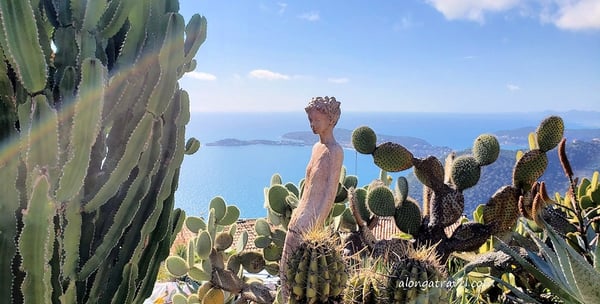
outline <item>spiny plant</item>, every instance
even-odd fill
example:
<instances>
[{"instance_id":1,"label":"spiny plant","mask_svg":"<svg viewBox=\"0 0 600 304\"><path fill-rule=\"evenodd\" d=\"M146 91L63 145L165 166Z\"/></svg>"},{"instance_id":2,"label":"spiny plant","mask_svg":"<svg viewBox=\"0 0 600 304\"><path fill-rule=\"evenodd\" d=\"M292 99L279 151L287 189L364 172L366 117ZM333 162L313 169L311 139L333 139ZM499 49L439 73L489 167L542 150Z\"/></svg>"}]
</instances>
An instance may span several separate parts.
<instances>
[{"instance_id":1,"label":"spiny plant","mask_svg":"<svg viewBox=\"0 0 600 304\"><path fill-rule=\"evenodd\" d=\"M273 303L276 295L258 281L252 281L245 277L244 272L257 273L265 269L266 263L262 254L256 251L249 251L245 250L248 240L248 231L242 231L236 243L234 243L240 211L235 205L227 205L223 197L215 197L210 201L207 219L191 216L187 217L185 221L185 227L197 235L187 243L187 250L185 258L178 255L169 256L165 262L166 269L172 276L180 279L190 278L194 283L189 287L193 292L187 295L177 294L178 303L229 303L245 301L252 301L256 303Z\"/></svg>"},{"instance_id":2,"label":"spiny plant","mask_svg":"<svg viewBox=\"0 0 600 304\"><path fill-rule=\"evenodd\" d=\"M353 271L346 288L344 296L344 303L447 303L450 284L446 272L440 264L433 247L424 247L416 249L407 245L401 252L387 260L379 258L367 257L361 261L362 265Z\"/></svg>"},{"instance_id":3,"label":"spiny plant","mask_svg":"<svg viewBox=\"0 0 600 304\"><path fill-rule=\"evenodd\" d=\"M464 198L462 191L475 185L479 181L481 166L493 163L498 156L499 146L495 137L485 134L475 140L473 150L475 154L456 157L452 154L446 159L446 169L438 159L432 156L422 159L415 158L410 151L396 143L383 143L376 146L371 154L375 164L383 171L380 179L367 187L365 197L360 193L364 190L356 189L353 195L356 199L351 202L355 217L364 238L369 239L365 243L371 246L381 246L370 236L365 235L371 232L366 228L369 222L373 221L373 216L393 216L397 227L403 232L411 234L420 246L436 244L437 251L442 261L446 260L452 251L476 250L490 235L491 227L484 224L471 222L463 224L461 219L464 208ZM399 172L413 167L416 176L424 185L424 199L422 211L416 200L408 196L408 184L405 177L398 177L394 192L389 188L387 172ZM364 126L353 132L353 143L373 142L371 135L368 140L361 137L373 133L375 131L364 131L369 128ZM389 241L384 247L403 242L399 240ZM359 147L357 151L369 151L364 147Z\"/></svg>"},{"instance_id":4,"label":"spiny plant","mask_svg":"<svg viewBox=\"0 0 600 304\"><path fill-rule=\"evenodd\" d=\"M271 224L278 226L281 225L283 229L287 231L287 227L291 218L293 210L297 207L303 192L304 178L297 185L291 182L283 183L281 176L276 173L271 177L270 186L264 189L264 194L265 198L264 205L267 210L267 218ZM359 179L353 175L346 175L346 170L343 166L340 176L340 180L338 184L338 190L331 213L330 220L340 215L344 211L347 198L347 189L351 187L356 187Z\"/></svg>"},{"instance_id":5,"label":"spiny plant","mask_svg":"<svg viewBox=\"0 0 600 304\"><path fill-rule=\"evenodd\" d=\"M496 277L491 277L496 282L510 291L513 299L522 299L530 303L542 303L551 297L558 297L558 300L568 303L595 303L600 301L600 293L597 288L597 282L600 278L597 256L599 252L596 243L592 248L591 255L595 258L592 263L568 244L559 233L538 214L536 221L543 230L542 234L533 231L526 222L522 222L527 238L519 239L516 246L510 246L499 239L494 241L497 250L481 256L474 261L466 265L464 272L468 272L474 268L486 266L510 268L517 278L522 277L527 278L519 281L522 285L516 286ZM551 295L546 294L545 299L540 297L540 292L535 292L535 282L539 282Z\"/></svg>"},{"instance_id":6,"label":"spiny plant","mask_svg":"<svg viewBox=\"0 0 600 304\"><path fill-rule=\"evenodd\" d=\"M454 152L447 156L444 166L436 157L416 158L405 148L398 144L384 143L377 145L371 152L372 144L366 147L364 143L373 143L373 131L368 131L368 127L363 126L353 132L352 140L358 152L372 155L374 162L383 171L398 172L413 167L415 175L424 186L422 209L419 209L418 203L407 195L407 183L404 177L398 178L394 199L389 198L389 189L381 190L377 187L377 193L385 193L386 199L378 199L376 203L371 203L367 193L366 204L367 208L363 208L362 195L357 195L357 200L353 201L357 206L355 216L367 245L378 246L365 228L371 216L365 209L378 216L394 216L398 228L404 232L409 232L419 245L436 245L436 249L442 261L446 260L452 252L469 251L477 250L492 235L507 236L514 229L522 209L526 212L537 192L537 188L532 187L546 169L547 161L546 152L554 148L562 137L564 127L561 117L551 116L542 121L532 137L532 149L519 156L513 170L513 183L500 188L482 208L481 222L465 221L463 216L464 206L463 191L477 184L481 174L481 167L493 163L499 155L500 147L498 140L491 134L482 134L474 140L471 154L457 156ZM385 241L386 246L393 246L402 240ZM386 153L378 153L379 148ZM382 182L388 178L381 177Z\"/></svg>"},{"instance_id":7,"label":"spiny plant","mask_svg":"<svg viewBox=\"0 0 600 304\"><path fill-rule=\"evenodd\" d=\"M598 172L594 173L591 180L584 177L578 187L565 150L566 139L562 138L562 120L555 117L550 117L542 122L536 131L530 135L530 151L533 156L525 161L518 160L517 164L526 164L520 169L532 175L514 173L514 184L518 184L522 181L532 181L532 186L523 188L519 200L517 216L520 220L512 231L508 229L486 245L480 256L473 257L464 270L468 273L481 273L482 269L488 268L487 275L505 290L505 298L521 298L533 303L545 302L551 299L573 303L590 303L598 301L598 291L590 286L590 280L580 280L584 277L594 280L598 275L598 238L597 223L600 219L594 214L600 208L593 202L598 183ZM554 200L547 194L545 182L537 180L545 168L544 156L538 152L546 153L548 148L554 148L558 142L559 159L569 182L569 189L563 198L557 193ZM475 213L475 217L485 222L483 205ZM509 272L514 276L512 281L502 280Z\"/></svg>"},{"instance_id":8,"label":"spiny plant","mask_svg":"<svg viewBox=\"0 0 600 304\"><path fill-rule=\"evenodd\" d=\"M174 196L184 152L193 153L200 145L195 138L185 143L185 127L189 119L189 96L178 84L178 80L197 65L194 56L206 37L206 19L196 14L186 23L180 13L178 0L102 1L22 1L0 0L0 168L0 282L0 299L15 303L80 303L88 301L98 303L140 303L151 294L160 263L167 256L176 232L183 223L184 213L174 207Z\"/></svg>"},{"instance_id":9,"label":"spiny plant","mask_svg":"<svg viewBox=\"0 0 600 304\"><path fill-rule=\"evenodd\" d=\"M340 299L348 278L348 272L344 257L342 255L342 244L339 238L335 236L332 232L322 227L315 227L302 235L302 242L298 250L294 252L289 262L287 269L287 276L294 279L286 281L291 292L287 303L332 303Z\"/></svg>"}]
</instances>

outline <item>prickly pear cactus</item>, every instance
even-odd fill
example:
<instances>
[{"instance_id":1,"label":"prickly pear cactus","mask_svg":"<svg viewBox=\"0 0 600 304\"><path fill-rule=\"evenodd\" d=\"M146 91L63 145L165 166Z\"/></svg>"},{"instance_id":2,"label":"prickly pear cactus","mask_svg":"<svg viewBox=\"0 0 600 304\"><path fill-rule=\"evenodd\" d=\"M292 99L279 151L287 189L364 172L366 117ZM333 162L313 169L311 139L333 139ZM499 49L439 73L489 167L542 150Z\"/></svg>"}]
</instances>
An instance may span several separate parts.
<instances>
[{"instance_id":1,"label":"prickly pear cactus","mask_svg":"<svg viewBox=\"0 0 600 304\"><path fill-rule=\"evenodd\" d=\"M216 197L210 201L208 217L204 219L199 217L186 217L185 227L197 235L188 242L185 258L177 255L169 256L164 263L168 273L175 278L181 278L188 277L198 284L196 289L192 286L193 293L179 296L182 303L230 303L236 300L254 301L258 303L273 303L275 295L270 290L258 282L250 283L245 280L244 273L257 273L267 268L267 262L261 252L245 250L248 240L248 232L242 231L235 243L234 239L237 229L237 221L239 217L239 209L234 205L227 205L223 197Z\"/></svg>"},{"instance_id":2,"label":"prickly pear cactus","mask_svg":"<svg viewBox=\"0 0 600 304\"><path fill-rule=\"evenodd\" d=\"M288 264L288 278L294 278L287 281L289 289L293 292L290 294L289 303L328 303L337 299L341 298L345 286L348 279L348 272L344 258L341 254L342 250L342 245L340 240L328 231L322 228L316 228L303 235L303 241L298 250L294 253Z\"/></svg>"},{"instance_id":3,"label":"prickly pear cactus","mask_svg":"<svg viewBox=\"0 0 600 304\"><path fill-rule=\"evenodd\" d=\"M269 222L276 226L282 225L283 230L287 230L288 225L291 219L292 213L298 205L303 193L304 180L300 181L298 186L290 182L284 184L280 175L276 173L272 176L270 186L264 189L264 194L265 200L264 205L267 210L267 218ZM340 180L338 184L338 192L334 201L334 206L332 210L330 219L342 215L345 208L345 204L348 194L347 189L357 186L358 180L356 176L350 175L346 175L346 169L342 167L340 176Z\"/></svg>"},{"instance_id":4,"label":"prickly pear cactus","mask_svg":"<svg viewBox=\"0 0 600 304\"><path fill-rule=\"evenodd\" d=\"M413 156L412 153L403 146L395 143L390 142L386 142L379 145L372 154L374 162L379 168L388 172L398 172L403 171L412 167L412 160Z\"/></svg>"},{"instance_id":5,"label":"prickly pear cactus","mask_svg":"<svg viewBox=\"0 0 600 304\"><path fill-rule=\"evenodd\" d=\"M424 200L420 209L418 202L408 196L408 186L405 177L399 177L393 194L387 187L390 183L387 173L367 188L365 201L367 208L363 208L359 190L355 189L350 196L350 212L344 212L342 219L345 227L356 227L363 243L370 248L371 254L379 256L379 253L392 252L397 253L407 244L398 240L376 240L367 224L376 222L377 217L393 216L397 227L414 238L414 245L438 244L434 250L443 262L455 251L475 250L485 242L491 234L504 234L513 228L519 215L519 201L523 185L528 183L523 179L536 180L538 172L531 176L529 171L536 170L534 164L517 165L518 186L509 186L495 194L483 209L485 214L480 217L484 223L464 222L463 215L465 205L463 191L477 184L480 178L482 166L486 166L496 161L500 152L500 146L495 136L483 133L474 140L472 150L473 154L456 156L455 152L448 155L444 166L435 156L416 158L405 148L395 143L385 143L377 146L373 152L374 162L383 171L399 171L413 167L415 175L424 186ZM372 134L370 128L362 127L354 131L357 137L362 138L360 134ZM358 143L363 141L356 140L355 149L364 150ZM354 222L347 218L350 213L354 215Z\"/></svg>"},{"instance_id":6,"label":"prickly pear cactus","mask_svg":"<svg viewBox=\"0 0 600 304\"><path fill-rule=\"evenodd\" d=\"M185 127L189 119L189 96L178 84L178 80L197 65L194 56L206 37L206 19L196 14L185 23L176 0L104 1L20 1L0 0L0 48L3 58L0 62L0 172L2 198L0 202L0 298L11 303L78 302L115 303L140 302L151 294L160 262L166 258L175 233L183 223L184 212L174 209L174 196L184 152L192 153L198 146L195 140L185 144Z\"/></svg>"},{"instance_id":7,"label":"prickly pear cactus","mask_svg":"<svg viewBox=\"0 0 600 304\"><path fill-rule=\"evenodd\" d=\"M377 137L374 131L370 127L366 126L362 126L355 129L352 133L352 143L357 152L364 154L371 154L376 150Z\"/></svg>"},{"instance_id":8,"label":"prickly pear cactus","mask_svg":"<svg viewBox=\"0 0 600 304\"><path fill-rule=\"evenodd\" d=\"M367 195L366 200L369 210L376 215L381 216L394 216L395 210L394 194L382 181L377 180L370 184L367 190Z\"/></svg>"}]
</instances>

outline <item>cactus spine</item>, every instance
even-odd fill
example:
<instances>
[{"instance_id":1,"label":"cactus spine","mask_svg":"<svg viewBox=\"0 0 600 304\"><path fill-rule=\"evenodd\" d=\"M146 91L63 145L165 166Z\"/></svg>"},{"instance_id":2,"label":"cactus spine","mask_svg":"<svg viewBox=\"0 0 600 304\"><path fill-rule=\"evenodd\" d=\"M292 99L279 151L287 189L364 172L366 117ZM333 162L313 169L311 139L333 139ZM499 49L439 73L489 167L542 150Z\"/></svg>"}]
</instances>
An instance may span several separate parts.
<instances>
[{"instance_id":1,"label":"cactus spine","mask_svg":"<svg viewBox=\"0 0 600 304\"><path fill-rule=\"evenodd\" d=\"M330 233L322 228L316 228L303 234L303 242L289 261L288 270L288 277L294 279L287 282L292 293L289 300L290 303L326 303L334 300L340 297L348 279L348 274L344 260L341 254L341 243L337 237L332 237Z\"/></svg>"},{"instance_id":2,"label":"cactus spine","mask_svg":"<svg viewBox=\"0 0 600 304\"><path fill-rule=\"evenodd\" d=\"M0 5L0 48L5 59L0 64L0 169L1 188L0 255L0 296L10 302L75 302L120 303L140 302L149 296L161 261L166 258L175 233L183 223L184 212L174 208L174 195L184 152L192 153L199 145L194 139L185 145L185 127L189 120L189 98L186 92L178 88L178 81L195 63L193 58L206 36L206 19L198 15L193 16L186 27L176 1L16 1L1 0Z\"/></svg>"}]
</instances>

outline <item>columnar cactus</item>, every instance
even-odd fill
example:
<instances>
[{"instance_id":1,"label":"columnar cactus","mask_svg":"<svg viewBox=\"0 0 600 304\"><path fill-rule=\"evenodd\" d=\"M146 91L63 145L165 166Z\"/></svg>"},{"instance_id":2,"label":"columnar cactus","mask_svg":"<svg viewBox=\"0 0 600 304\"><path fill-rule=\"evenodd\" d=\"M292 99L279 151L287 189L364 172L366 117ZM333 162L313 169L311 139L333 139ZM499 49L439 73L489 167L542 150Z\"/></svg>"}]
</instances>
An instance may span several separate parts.
<instances>
[{"instance_id":1,"label":"columnar cactus","mask_svg":"<svg viewBox=\"0 0 600 304\"><path fill-rule=\"evenodd\" d=\"M0 174L2 197L0 201L0 298L10 302L77 302L115 303L140 302L150 295L160 262L166 258L175 233L182 224L184 215L181 210L174 210L174 197L179 171L186 148L184 131L189 118L189 97L178 85L178 80L197 65L193 58L206 36L206 19L196 14L185 24L176 0L106 1L19 1L1 0L0 5L0 48L3 58L0 62ZM188 147L190 152L198 146L192 140Z\"/></svg>"}]
</instances>

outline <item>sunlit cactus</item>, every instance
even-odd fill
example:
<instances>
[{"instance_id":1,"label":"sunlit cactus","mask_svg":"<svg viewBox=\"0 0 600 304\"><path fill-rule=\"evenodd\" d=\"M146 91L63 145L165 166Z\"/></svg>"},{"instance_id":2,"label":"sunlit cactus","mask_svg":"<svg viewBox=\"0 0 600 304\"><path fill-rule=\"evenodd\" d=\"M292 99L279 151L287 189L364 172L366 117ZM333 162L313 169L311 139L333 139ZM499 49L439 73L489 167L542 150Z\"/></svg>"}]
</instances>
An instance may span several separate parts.
<instances>
[{"instance_id":1,"label":"sunlit cactus","mask_svg":"<svg viewBox=\"0 0 600 304\"><path fill-rule=\"evenodd\" d=\"M352 143L357 152L364 154L371 154L376 150L377 137L374 131L370 127L366 126L362 126L355 129L352 133Z\"/></svg>"},{"instance_id":2,"label":"sunlit cactus","mask_svg":"<svg viewBox=\"0 0 600 304\"><path fill-rule=\"evenodd\" d=\"M177 255L170 256L166 259L165 266L167 271L172 277L179 278L188 277L198 284L194 293L179 296L181 303L194 303L196 299L202 303L212 303L216 298L226 304L240 299L262 303L272 303L275 297L274 293L258 282L253 283L246 280L244 273L257 273L267 268L267 262L261 252L245 250L248 240L248 232L243 230L235 241L239 209L234 205L227 205L223 197L215 197L210 201L208 217L204 218L190 216L186 218L185 227L196 235L188 243L185 258ZM257 221L257 227L263 227L262 221ZM269 228L267 223L267 230L270 234Z\"/></svg>"},{"instance_id":3,"label":"sunlit cactus","mask_svg":"<svg viewBox=\"0 0 600 304\"><path fill-rule=\"evenodd\" d=\"M390 172L398 172L403 171L412 167L412 160L413 156L412 153L403 146L402 145L390 142L386 142L381 144L377 146L375 150L372 154L374 162L378 167L385 171Z\"/></svg>"},{"instance_id":4,"label":"sunlit cactus","mask_svg":"<svg viewBox=\"0 0 600 304\"><path fill-rule=\"evenodd\" d=\"M392 264L387 285L387 290L389 294L389 298L388 303L448 303L448 289L447 275L444 269L441 267L440 262L436 256L433 247L426 247L418 249L413 249L407 246L408 250L405 254L398 257L398 260Z\"/></svg>"},{"instance_id":5,"label":"sunlit cactus","mask_svg":"<svg viewBox=\"0 0 600 304\"><path fill-rule=\"evenodd\" d=\"M288 286L292 293L290 294L289 303L328 303L340 298L348 280L348 272L345 260L341 253L342 242L328 231L322 228L316 227L302 235L303 241L297 251L294 252L291 258L287 269L288 273L288 277L293 279L287 281Z\"/></svg>"},{"instance_id":6,"label":"sunlit cactus","mask_svg":"<svg viewBox=\"0 0 600 304\"><path fill-rule=\"evenodd\" d=\"M0 5L0 48L4 57L0 62L0 173L2 199L0 217L0 298L8 302L120 303L139 302L150 296L160 263L166 258L177 231L183 223L184 213L174 207L174 197L184 153L192 153L200 146L196 140L185 141L185 127L189 120L189 96L178 84L179 79L196 66L194 56L206 37L206 19L196 14L185 23L177 0L103 1L17 1L1 0Z\"/></svg>"}]
</instances>

